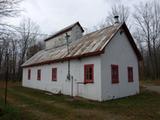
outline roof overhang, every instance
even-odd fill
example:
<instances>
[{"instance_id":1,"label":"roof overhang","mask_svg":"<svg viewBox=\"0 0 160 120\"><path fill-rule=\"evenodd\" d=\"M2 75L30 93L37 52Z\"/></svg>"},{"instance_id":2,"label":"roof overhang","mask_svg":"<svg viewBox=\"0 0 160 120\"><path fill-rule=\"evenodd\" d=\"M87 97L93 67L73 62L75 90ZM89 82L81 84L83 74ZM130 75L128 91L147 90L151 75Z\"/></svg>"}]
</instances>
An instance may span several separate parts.
<instances>
[{"instance_id":1,"label":"roof overhang","mask_svg":"<svg viewBox=\"0 0 160 120\"><path fill-rule=\"evenodd\" d=\"M140 62L141 60L142 62L143 58L138 48L137 47L136 43L135 43L133 38L130 32L129 31L129 30L126 25L127 24L123 23L122 26L124 30L126 33L128 39L137 57Z\"/></svg>"},{"instance_id":2,"label":"roof overhang","mask_svg":"<svg viewBox=\"0 0 160 120\"><path fill-rule=\"evenodd\" d=\"M37 63L33 63L28 65L22 65L23 68L37 66L46 64L50 64L58 62L62 62L74 59L80 59L85 57L96 56L104 53L105 49L105 48L116 34L121 28L124 29L124 33L125 32L128 39L137 57L138 61L142 61L143 59L141 54L136 45L136 43L135 43L133 38L127 27L125 23L123 23L115 32L114 34L110 36L109 40L104 44L105 45L101 47L103 48L97 51L91 52L90 52L83 54L72 56L62 58L53 60L49 60Z\"/></svg>"},{"instance_id":3,"label":"roof overhang","mask_svg":"<svg viewBox=\"0 0 160 120\"><path fill-rule=\"evenodd\" d=\"M63 58L59 59L53 60L44 61L39 63L35 63L28 65L22 65L23 68L30 67L32 67L46 64L51 64L59 62L62 62L75 59L79 59L92 56L96 56L104 53L104 51L95 51L97 52L92 52L80 55L68 57Z\"/></svg>"},{"instance_id":4,"label":"roof overhang","mask_svg":"<svg viewBox=\"0 0 160 120\"><path fill-rule=\"evenodd\" d=\"M129 31L129 30L126 24L125 25L125 21L117 30L109 39L106 43L105 45L104 43L104 47L103 45L102 49L104 52L105 48L116 34L120 29L124 29L124 30L129 41L137 57L138 61L142 61L143 59L143 58L138 48L137 47L136 43L135 43L133 38L130 32Z\"/></svg>"}]
</instances>

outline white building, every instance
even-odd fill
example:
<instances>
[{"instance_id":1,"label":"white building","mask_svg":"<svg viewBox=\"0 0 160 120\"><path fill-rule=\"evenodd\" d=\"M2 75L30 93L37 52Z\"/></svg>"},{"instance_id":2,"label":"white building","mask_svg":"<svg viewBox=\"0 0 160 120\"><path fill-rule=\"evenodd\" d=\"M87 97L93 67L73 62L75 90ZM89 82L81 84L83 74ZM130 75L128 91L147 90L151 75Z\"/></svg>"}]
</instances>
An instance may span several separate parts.
<instances>
[{"instance_id":1,"label":"white building","mask_svg":"<svg viewBox=\"0 0 160 120\"><path fill-rule=\"evenodd\" d=\"M130 33L125 23L121 24L120 23L116 23L103 29L84 35L83 34L84 31L79 22L67 27L45 40L46 45L46 49L39 52L32 57L28 60L22 65L23 69L23 86L47 91L54 93L61 93L67 95L79 96L93 100L101 101L119 98L132 95L139 93L139 62L142 58ZM67 34L68 37L66 37L66 32Z\"/></svg>"}]
</instances>

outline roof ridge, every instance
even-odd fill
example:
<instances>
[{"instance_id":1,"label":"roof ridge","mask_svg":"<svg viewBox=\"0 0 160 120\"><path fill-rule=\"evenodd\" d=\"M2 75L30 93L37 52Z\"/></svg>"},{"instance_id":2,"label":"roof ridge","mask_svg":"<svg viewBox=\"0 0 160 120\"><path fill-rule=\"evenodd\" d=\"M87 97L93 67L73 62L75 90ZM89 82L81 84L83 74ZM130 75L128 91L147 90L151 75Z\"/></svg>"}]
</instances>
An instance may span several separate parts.
<instances>
[{"instance_id":1,"label":"roof ridge","mask_svg":"<svg viewBox=\"0 0 160 120\"><path fill-rule=\"evenodd\" d=\"M98 30L96 30L92 32L85 34L84 36L91 34L96 32L101 31L110 27L113 27L115 25L110 25L108 26L107 26ZM120 23L119 25L121 25Z\"/></svg>"},{"instance_id":2,"label":"roof ridge","mask_svg":"<svg viewBox=\"0 0 160 120\"><path fill-rule=\"evenodd\" d=\"M77 58L93 56L98 55L102 53L104 53L104 49L105 47L111 40L123 24L119 24L114 26L112 25L111 25L101 29L87 34L73 42L70 43L70 51L71 51L69 55L65 54L67 53L67 48L65 45L60 47L48 49L46 49L38 54L36 54L35 53L34 58L31 59L31 58L22 65L22 67L37 66L37 65L48 64L56 62L65 61L69 59L77 59ZM112 28L109 28L110 27Z\"/></svg>"},{"instance_id":3,"label":"roof ridge","mask_svg":"<svg viewBox=\"0 0 160 120\"><path fill-rule=\"evenodd\" d=\"M63 34L63 32L65 32L71 29L76 25L78 25L81 29L83 33L84 31L84 30L80 24L79 21L78 21L74 23L59 30L52 35L51 35L43 41L47 41L61 34Z\"/></svg>"},{"instance_id":4,"label":"roof ridge","mask_svg":"<svg viewBox=\"0 0 160 120\"><path fill-rule=\"evenodd\" d=\"M89 33L84 35L80 38L75 41L74 41L69 44L73 45L77 43L75 42L77 42L81 39L85 37L89 37L88 36L97 32L99 32L109 28L109 27L113 27L115 25L110 25L108 26L95 31ZM65 44L59 46L46 49L43 50L45 51L55 49L64 47L65 46L67 45ZM119 25L121 26L120 23ZM76 24L75 22L74 24ZM72 25L73 25L73 24L72 23Z\"/></svg>"}]
</instances>

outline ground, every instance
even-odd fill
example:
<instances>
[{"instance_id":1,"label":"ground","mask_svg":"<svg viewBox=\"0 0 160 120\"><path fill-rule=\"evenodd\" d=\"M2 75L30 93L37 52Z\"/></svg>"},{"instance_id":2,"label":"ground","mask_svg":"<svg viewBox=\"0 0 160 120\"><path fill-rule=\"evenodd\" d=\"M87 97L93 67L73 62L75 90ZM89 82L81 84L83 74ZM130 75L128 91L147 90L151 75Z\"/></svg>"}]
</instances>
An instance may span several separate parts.
<instances>
[{"instance_id":1,"label":"ground","mask_svg":"<svg viewBox=\"0 0 160 120\"><path fill-rule=\"evenodd\" d=\"M109 101L100 103L101 102L91 101L80 98L76 98L72 99L71 97L62 95L49 95L45 93L47 92L26 88L20 86L20 85L9 83L8 96L8 105L7 109L3 104L4 99L4 90L3 85L1 82L0 93L0 120L56 120L91 120L89 119L96 120L108 120L106 119L113 120L159 120L160 116L160 94L156 92L153 92L143 87L141 89L141 93L138 95L133 96L116 100Z\"/></svg>"},{"instance_id":2,"label":"ground","mask_svg":"<svg viewBox=\"0 0 160 120\"><path fill-rule=\"evenodd\" d=\"M160 93L160 80L151 80L153 81L149 80L145 80L147 81L142 81L141 84L141 86L151 91L153 91L159 93Z\"/></svg>"},{"instance_id":3,"label":"ground","mask_svg":"<svg viewBox=\"0 0 160 120\"><path fill-rule=\"evenodd\" d=\"M139 83L143 86L144 85L151 85L160 86L160 80L144 80Z\"/></svg>"}]
</instances>

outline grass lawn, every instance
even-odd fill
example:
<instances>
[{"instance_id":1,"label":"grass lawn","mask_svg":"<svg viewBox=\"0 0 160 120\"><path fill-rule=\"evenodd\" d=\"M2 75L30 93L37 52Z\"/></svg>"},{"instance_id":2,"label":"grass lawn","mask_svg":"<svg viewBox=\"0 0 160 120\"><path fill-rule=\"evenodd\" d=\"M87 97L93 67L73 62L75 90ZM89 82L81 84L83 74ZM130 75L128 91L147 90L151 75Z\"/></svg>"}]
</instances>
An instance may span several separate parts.
<instances>
[{"instance_id":1,"label":"grass lawn","mask_svg":"<svg viewBox=\"0 0 160 120\"><path fill-rule=\"evenodd\" d=\"M6 107L4 104L4 100L3 102L1 98L0 103L0 120L21 120L21 114L19 110L15 108L12 108L14 107L7 105Z\"/></svg>"},{"instance_id":2,"label":"grass lawn","mask_svg":"<svg viewBox=\"0 0 160 120\"><path fill-rule=\"evenodd\" d=\"M26 88L25 88L18 86L10 86L8 92L8 101L9 105L8 108L5 108L2 101L4 92L4 88L0 88L0 109L5 112L0 113L0 120L20 120L18 119L27 120L160 120L160 94L159 94L142 89L140 94L135 96L120 99L111 101L101 102L103 103L77 98L73 101L69 96L59 95L54 95L50 96L46 94L44 94L45 92L37 90Z\"/></svg>"}]
</instances>

